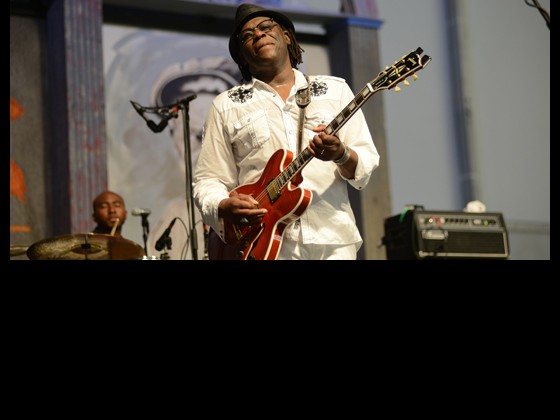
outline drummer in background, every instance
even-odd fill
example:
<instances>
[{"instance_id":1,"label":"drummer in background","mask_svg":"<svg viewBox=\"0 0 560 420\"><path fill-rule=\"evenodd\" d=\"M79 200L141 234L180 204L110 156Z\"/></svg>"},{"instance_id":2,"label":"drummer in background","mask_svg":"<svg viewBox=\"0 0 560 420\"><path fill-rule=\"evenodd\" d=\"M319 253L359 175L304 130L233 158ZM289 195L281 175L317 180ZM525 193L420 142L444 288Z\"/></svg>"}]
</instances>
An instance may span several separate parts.
<instances>
[{"instance_id":1,"label":"drummer in background","mask_svg":"<svg viewBox=\"0 0 560 420\"><path fill-rule=\"evenodd\" d=\"M121 231L122 227L126 220L127 216L127 212L124 200L121 196L111 191L106 190L99 194L93 201L93 212L92 217L94 222L97 224L92 233L99 234L106 234L117 237L122 238Z\"/></svg>"}]
</instances>

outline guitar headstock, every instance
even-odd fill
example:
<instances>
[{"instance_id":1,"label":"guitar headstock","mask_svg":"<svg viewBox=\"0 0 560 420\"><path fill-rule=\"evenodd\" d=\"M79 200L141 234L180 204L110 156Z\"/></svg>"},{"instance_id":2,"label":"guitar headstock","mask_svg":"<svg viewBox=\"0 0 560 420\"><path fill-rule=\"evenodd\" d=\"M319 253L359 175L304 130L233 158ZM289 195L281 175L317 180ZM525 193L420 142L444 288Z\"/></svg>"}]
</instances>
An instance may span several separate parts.
<instances>
[{"instance_id":1,"label":"guitar headstock","mask_svg":"<svg viewBox=\"0 0 560 420\"><path fill-rule=\"evenodd\" d=\"M416 50L411 52L400 60L396 62L390 67L383 71L370 83L373 87L375 91L383 89L390 89L396 87L396 85L408 77L413 75L416 77L415 73L423 68L431 61L431 57L427 55L421 56L423 49L419 46ZM397 86L396 91L400 90Z\"/></svg>"}]
</instances>

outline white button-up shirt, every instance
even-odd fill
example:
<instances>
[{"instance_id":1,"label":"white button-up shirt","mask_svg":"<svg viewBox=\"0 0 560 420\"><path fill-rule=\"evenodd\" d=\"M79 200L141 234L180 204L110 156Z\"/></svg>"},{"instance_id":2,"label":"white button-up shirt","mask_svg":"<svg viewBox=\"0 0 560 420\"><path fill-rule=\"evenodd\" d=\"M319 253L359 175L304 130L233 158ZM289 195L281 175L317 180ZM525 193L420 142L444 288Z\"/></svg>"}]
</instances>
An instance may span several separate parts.
<instances>
[{"instance_id":1,"label":"white button-up shirt","mask_svg":"<svg viewBox=\"0 0 560 420\"><path fill-rule=\"evenodd\" d=\"M223 238L223 224L218 215L218 206L221 200L229 197L229 192L239 186L257 182L270 158L279 148L293 151L293 161L300 152L297 146L299 110L295 98L296 91L308 85L306 79L301 71L295 70L295 84L286 102L271 87L257 79L219 94L214 100L208 114L203 132L202 147L194 172L193 183L193 196L206 224L210 226ZM354 179L344 179L333 160L326 162L313 158L307 163L301 172L303 180L297 187L312 191L312 200L299 219L285 228L283 236L309 244L320 244L361 245L362 241L350 203L347 188L348 184L359 190L366 186L373 172L379 165L380 158L362 112L359 108L344 124L336 134L339 139L353 149L359 157ZM305 110L305 116L302 149L306 148L315 134L311 129L321 124L329 125L356 97L343 79L331 76L310 76L311 90L311 101Z\"/></svg>"}]
</instances>

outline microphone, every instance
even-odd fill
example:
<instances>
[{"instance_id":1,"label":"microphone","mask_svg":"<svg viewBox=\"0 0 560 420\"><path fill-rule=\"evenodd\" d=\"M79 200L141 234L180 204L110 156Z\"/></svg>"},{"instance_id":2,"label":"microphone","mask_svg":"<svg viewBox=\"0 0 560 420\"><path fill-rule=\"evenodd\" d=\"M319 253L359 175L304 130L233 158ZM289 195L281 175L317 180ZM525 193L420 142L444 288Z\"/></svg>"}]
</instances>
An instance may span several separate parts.
<instances>
[{"instance_id":1,"label":"microphone","mask_svg":"<svg viewBox=\"0 0 560 420\"><path fill-rule=\"evenodd\" d=\"M131 100L130 101L136 111L146 122L149 128L154 132L159 132L163 130L164 126L160 129L158 125L153 121L147 118L144 114L145 110L142 106L135 102Z\"/></svg>"},{"instance_id":2,"label":"microphone","mask_svg":"<svg viewBox=\"0 0 560 420\"><path fill-rule=\"evenodd\" d=\"M147 216L151 214L151 212L149 209L141 208L136 208L131 211L132 215L137 216Z\"/></svg>"},{"instance_id":3,"label":"microphone","mask_svg":"<svg viewBox=\"0 0 560 420\"><path fill-rule=\"evenodd\" d=\"M176 216L171 222L167 229L164 232L157 241L155 245L155 249L160 252L165 246L170 234L172 228L177 218Z\"/></svg>"},{"instance_id":4,"label":"microphone","mask_svg":"<svg viewBox=\"0 0 560 420\"><path fill-rule=\"evenodd\" d=\"M161 119L159 124L156 125L153 121L148 121L148 125L150 128L154 133L158 133L162 131L166 128L167 125L169 120L175 116L172 114L168 114Z\"/></svg>"}]
</instances>

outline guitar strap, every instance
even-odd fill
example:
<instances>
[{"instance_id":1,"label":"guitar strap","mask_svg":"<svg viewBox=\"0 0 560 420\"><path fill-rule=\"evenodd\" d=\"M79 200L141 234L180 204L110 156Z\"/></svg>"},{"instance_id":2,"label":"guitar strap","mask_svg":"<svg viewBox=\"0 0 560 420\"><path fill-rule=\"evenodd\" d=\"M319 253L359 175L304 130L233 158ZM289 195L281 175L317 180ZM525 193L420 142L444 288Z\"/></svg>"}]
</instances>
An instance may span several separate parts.
<instances>
[{"instance_id":1,"label":"guitar strap","mask_svg":"<svg viewBox=\"0 0 560 420\"><path fill-rule=\"evenodd\" d=\"M305 75L307 86L301 89L296 92L296 102L300 110L299 114L298 133L298 142L297 146L298 148L297 153L299 154L302 150L303 125L305 116L305 108L309 105L311 97L310 92L310 83L309 76Z\"/></svg>"}]
</instances>

